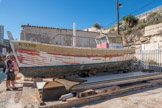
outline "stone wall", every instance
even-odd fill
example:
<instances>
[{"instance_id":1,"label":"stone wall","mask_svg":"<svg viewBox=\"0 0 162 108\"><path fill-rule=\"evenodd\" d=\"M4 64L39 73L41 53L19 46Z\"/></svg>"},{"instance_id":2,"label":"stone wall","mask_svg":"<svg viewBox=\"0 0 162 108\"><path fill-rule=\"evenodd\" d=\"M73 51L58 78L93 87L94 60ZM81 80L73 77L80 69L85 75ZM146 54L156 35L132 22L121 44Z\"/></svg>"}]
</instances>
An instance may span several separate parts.
<instances>
[{"instance_id":1,"label":"stone wall","mask_svg":"<svg viewBox=\"0 0 162 108\"><path fill-rule=\"evenodd\" d=\"M149 36L158 35L162 33L162 23L160 23L158 24L145 27L145 32L144 36Z\"/></svg>"},{"instance_id":2,"label":"stone wall","mask_svg":"<svg viewBox=\"0 0 162 108\"><path fill-rule=\"evenodd\" d=\"M137 43L134 47L136 48L136 53L135 55L138 60L142 60L142 51L146 51L147 52L156 50L161 49L162 49L162 31L161 33L162 29L162 23L158 24L145 27L144 36L143 35L140 39L140 43L139 41L140 44L137 45ZM149 55L149 60L151 57L154 62L154 55Z\"/></svg>"},{"instance_id":3,"label":"stone wall","mask_svg":"<svg viewBox=\"0 0 162 108\"><path fill-rule=\"evenodd\" d=\"M142 50L155 50L159 48L162 48L161 45L162 47L162 23L158 24L145 27L145 31L144 35L145 37L149 37L149 44L143 44L142 46Z\"/></svg>"},{"instance_id":4,"label":"stone wall","mask_svg":"<svg viewBox=\"0 0 162 108\"><path fill-rule=\"evenodd\" d=\"M23 40L38 42L44 43L51 44L59 45L72 46L72 40L73 30L65 29L59 29L53 28L41 27L31 26L25 25L27 26L22 26L23 28L23 30L22 30L20 39ZM76 36L79 38L76 38L76 46L81 47L88 47L88 46L92 47L96 47L96 43L94 39L91 38L94 38L100 34L95 32L90 32L77 30L76 32ZM85 37L87 38L82 38ZM92 39L89 39L90 38Z\"/></svg>"}]
</instances>

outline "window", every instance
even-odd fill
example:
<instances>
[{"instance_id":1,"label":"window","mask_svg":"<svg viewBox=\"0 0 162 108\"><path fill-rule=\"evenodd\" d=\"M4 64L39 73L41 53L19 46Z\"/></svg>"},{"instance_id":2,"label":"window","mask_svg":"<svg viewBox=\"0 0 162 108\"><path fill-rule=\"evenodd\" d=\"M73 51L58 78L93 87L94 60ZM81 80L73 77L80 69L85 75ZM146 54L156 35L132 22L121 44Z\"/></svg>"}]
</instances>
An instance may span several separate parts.
<instances>
[{"instance_id":1,"label":"window","mask_svg":"<svg viewBox=\"0 0 162 108\"><path fill-rule=\"evenodd\" d=\"M96 39L96 43L99 44L101 44L101 40L100 39Z\"/></svg>"},{"instance_id":2,"label":"window","mask_svg":"<svg viewBox=\"0 0 162 108\"><path fill-rule=\"evenodd\" d=\"M102 43L108 43L107 40L107 38L106 37L102 37L101 39Z\"/></svg>"}]
</instances>

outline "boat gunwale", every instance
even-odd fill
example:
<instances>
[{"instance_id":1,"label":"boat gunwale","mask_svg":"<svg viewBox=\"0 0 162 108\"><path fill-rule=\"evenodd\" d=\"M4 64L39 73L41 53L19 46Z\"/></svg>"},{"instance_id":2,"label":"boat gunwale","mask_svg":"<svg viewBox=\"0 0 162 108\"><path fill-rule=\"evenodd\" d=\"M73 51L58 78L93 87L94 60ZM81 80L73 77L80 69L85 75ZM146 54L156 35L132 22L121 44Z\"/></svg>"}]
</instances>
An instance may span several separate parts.
<instances>
[{"instance_id":1,"label":"boat gunwale","mask_svg":"<svg viewBox=\"0 0 162 108\"><path fill-rule=\"evenodd\" d=\"M15 42L16 44L16 42L27 43L31 43L35 44L46 45L56 47L70 48L82 49L93 50L134 50L137 48L101 48L87 47L77 47L69 46L57 45L44 43L38 42L27 41L21 40L11 40L11 42Z\"/></svg>"}]
</instances>

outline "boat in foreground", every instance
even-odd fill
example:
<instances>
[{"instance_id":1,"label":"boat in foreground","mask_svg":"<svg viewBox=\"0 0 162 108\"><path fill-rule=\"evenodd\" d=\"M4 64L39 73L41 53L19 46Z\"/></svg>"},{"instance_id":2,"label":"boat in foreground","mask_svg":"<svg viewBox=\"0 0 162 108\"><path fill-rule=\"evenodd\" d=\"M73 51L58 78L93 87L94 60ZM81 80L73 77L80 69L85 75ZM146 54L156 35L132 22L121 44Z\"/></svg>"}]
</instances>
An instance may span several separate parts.
<instances>
[{"instance_id":1,"label":"boat in foreground","mask_svg":"<svg viewBox=\"0 0 162 108\"><path fill-rule=\"evenodd\" d=\"M135 51L134 49L120 48L102 48L102 46L109 45L101 42L100 44L101 44L100 48L92 48L65 46L46 44L36 42L24 41L11 40L11 47L16 58L19 67L21 72L27 77L41 77L59 75L74 74L87 71L96 71L94 72L116 69L120 69L131 60L132 60L134 55ZM101 41L103 40L98 38L97 37L96 41ZM109 44L111 43L109 39ZM98 47L99 43L97 46Z\"/></svg>"}]
</instances>

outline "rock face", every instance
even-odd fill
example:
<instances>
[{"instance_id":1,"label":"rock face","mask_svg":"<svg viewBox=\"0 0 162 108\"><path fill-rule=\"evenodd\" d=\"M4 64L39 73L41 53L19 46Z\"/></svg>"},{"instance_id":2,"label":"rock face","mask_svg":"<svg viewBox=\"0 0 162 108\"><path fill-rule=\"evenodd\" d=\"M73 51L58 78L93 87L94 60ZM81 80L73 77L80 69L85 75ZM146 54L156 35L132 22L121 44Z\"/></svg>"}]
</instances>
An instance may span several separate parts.
<instances>
[{"instance_id":1,"label":"rock face","mask_svg":"<svg viewBox=\"0 0 162 108\"><path fill-rule=\"evenodd\" d=\"M129 27L127 26L129 25L125 24L120 25L120 32L123 36L125 38L123 38L126 43L127 41L127 45L125 46L129 46L133 43L131 42L135 43L132 45L145 44L154 43L162 41L162 16L161 18L162 12L162 7L159 8L155 11L147 13L147 15L145 15L145 18L135 17L139 20L138 21L133 27Z\"/></svg>"},{"instance_id":2,"label":"rock face","mask_svg":"<svg viewBox=\"0 0 162 108\"><path fill-rule=\"evenodd\" d=\"M147 37L143 37L143 35L140 39L141 42L145 42L146 41L150 39Z\"/></svg>"},{"instance_id":3,"label":"rock face","mask_svg":"<svg viewBox=\"0 0 162 108\"><path fill-rule=\"evenodd\" d=\"M123 39L124 39L124 43L123 41L124 46L140 45L145 44L149 44L149 43L151 44L159 42L162 42L162 23L157 24L148 26L147 26L144 28L140 30L138 30L134 32L129 35L125 35Z\"/></svg>"},{"instance_id":4,"label":"rock face","mask_svg":"<svg viewBox=\"0 0 162 108\"><path fill-rule=\"evenodd\" d=\"M145 27L145 32L144 36L151 36L156 35L161 33L162 29L162 23L158 23L160 24L157 24Z\"/></svg>"}]
</instances>

